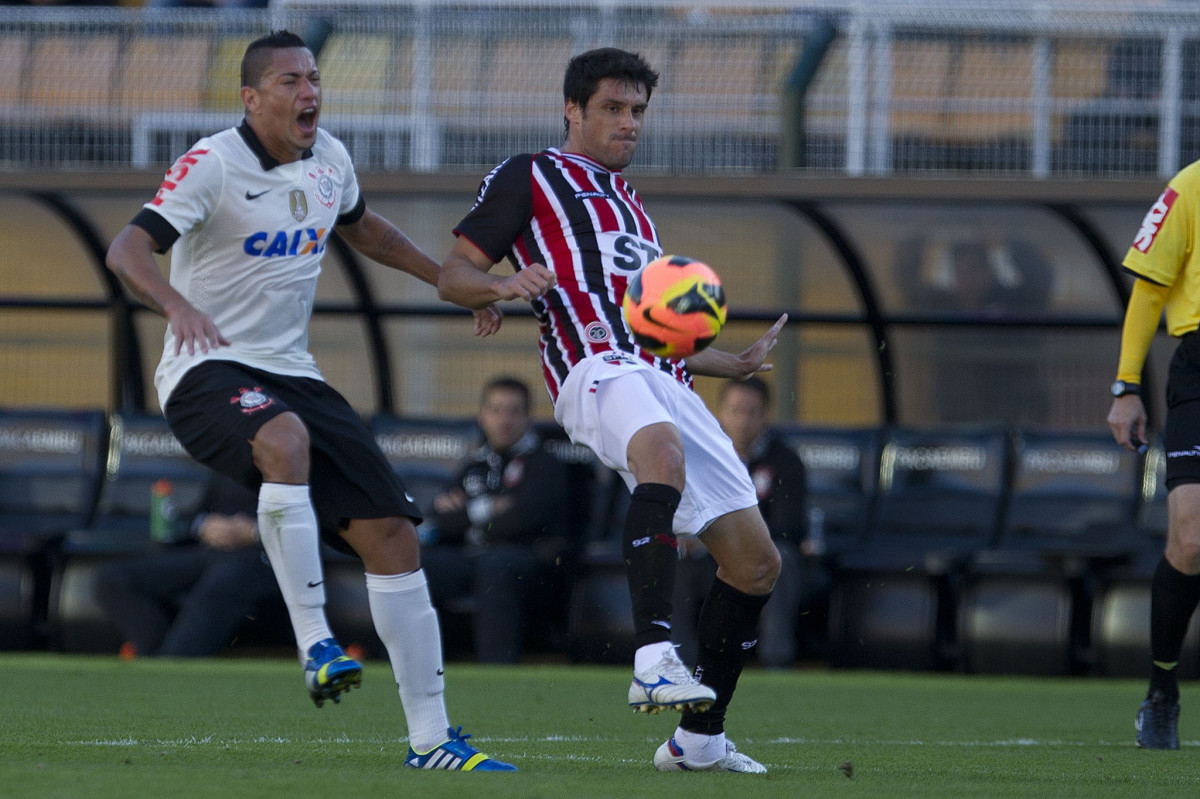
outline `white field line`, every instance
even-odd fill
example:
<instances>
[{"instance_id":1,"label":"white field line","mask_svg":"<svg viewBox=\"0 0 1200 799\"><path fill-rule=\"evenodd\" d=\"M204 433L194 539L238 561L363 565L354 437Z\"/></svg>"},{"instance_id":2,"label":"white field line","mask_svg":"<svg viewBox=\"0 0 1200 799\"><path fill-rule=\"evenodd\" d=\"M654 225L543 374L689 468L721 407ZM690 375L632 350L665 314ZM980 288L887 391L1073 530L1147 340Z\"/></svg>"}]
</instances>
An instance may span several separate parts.
<instances>
[{"instance_id":1,"label":"white field line","mask_svg":"<svg viewBox=\"0 0 1200 799\"><path fill-rule=\"evenodd\" d=\"M1070 740L1056 739L1044 740L1028 738L985 740L856 739L846 738L823 739L799 737L772 738L757 742L753 739L738 739L739 748L757 745L768 746L856 746L927 747L997 749L1028 747L1095 747L1132 748L1133 744L1131 737L1123 740ZM390 739L377 737L355 738L343 734L334 737L302 738L267 736L221 739L211 736L174 739L139 739L129 738L68 741L68 745L121 747L154 746L188 748L193 747L277 744L282 745L376 745L380 746L407 745L407 738ZM602 737L553 735L541 737L492 737L472 736L473 743L506 745L561 743L593 745L611 744L614 738ZM575 754L567 759L600 760L605 758ZM1181 747L1200 747L1200 740L1181 741ZM647 743L658 743L658 738L646 738Z\"/></svg>"}]
</instances>

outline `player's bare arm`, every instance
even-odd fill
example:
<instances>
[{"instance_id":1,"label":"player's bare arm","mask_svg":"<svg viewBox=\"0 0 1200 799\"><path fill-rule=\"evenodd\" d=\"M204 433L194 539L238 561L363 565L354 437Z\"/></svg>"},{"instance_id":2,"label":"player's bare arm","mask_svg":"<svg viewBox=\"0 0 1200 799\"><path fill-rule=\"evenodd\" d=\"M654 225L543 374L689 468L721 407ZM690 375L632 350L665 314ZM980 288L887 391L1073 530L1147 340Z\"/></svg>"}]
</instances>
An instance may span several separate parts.
<instances>
[{"instance_id":1,"label":"player's bare arm","mask_svg":"<svg viewBox=\"0 0 1200 799\"><path fill-rule=\"evenodd\" d=\"M127 225L115 238L106 254L106 265L122 282L140 302L166 319L176 337L176 356L185 346L189 354L194 354L197 348L204 352L231 344L221 334L209 316L195 308L163 277L153 256L156 246L155 241L146 230L136 225Z\"/></svg>"},{"instance_id":2,"label":"player's bare arm","mask_svg":"<svg viewBox=\"0 0 1200 799\"><path fill-rule=\"evenodd\" d=\"M354 249L382 265L405 272L433 286L438 284L439 267L435 261L412 242L404 233L388 220L368 208L362 216L352 224L339 226L335 229Z\"/></svg>"},{"instance_id":3,"label":"player's bare arm","mask_svg":"<svg viewBox=\"0 0 1200 799\"><path fill-rule=\"evenodd\" d=\"M438 282L439 298L474 309L500 300L523 300L530 301L545 294L555 285L556 279L553 273L542 264L533 264L508 277L489 274L495 263L475 245L463 237L459 237L443 265Z\"/></svg>"},{"instance_id":4,"label":"player's bare arm","mask_svg":"<svg viewBox=\"0 0 1200 799\"><path fill-rule=\"evenodd\" d=\"M698 375L736 379L745 379L757 373L773 370L773 365L765 361L768 355L778 342L778 335L788 320L787 314L783 314L756 342L740 353L735 354L709 347L687 358L686 362L689 370Z\"/></svg>"},{"instance_id":5,"label":"player's bare arm","mask_svg":"<svg viewBox=\"0 0 1200 799\"><path fill-rule=\"evenodd\" d=\"M356 250L382 265L405 272L433 286L438 286L440 269L438 264L392 223L368 208L361 218L352 224L338 227L337 231ZM473 309L475 335L486 337L499 331L502 321L502 313L492 305Z\"/></svg>"}]
</instances>

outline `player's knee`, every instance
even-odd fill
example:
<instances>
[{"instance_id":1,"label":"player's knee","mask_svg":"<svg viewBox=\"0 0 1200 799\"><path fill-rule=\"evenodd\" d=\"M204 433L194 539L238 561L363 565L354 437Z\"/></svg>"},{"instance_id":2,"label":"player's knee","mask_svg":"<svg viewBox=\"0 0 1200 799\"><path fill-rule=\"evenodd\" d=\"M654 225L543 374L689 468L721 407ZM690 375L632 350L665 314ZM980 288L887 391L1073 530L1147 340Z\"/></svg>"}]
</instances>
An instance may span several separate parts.
<instances>
[{"instance_id":1,"label":"player's knee","mask_svg":"<svg viewBox=\"0 0 1200 799\"><path fill-rule=\"evenodd\" d=\"M754 585L759 589L752 593L766 593L772 590L781 572L782 566L782 559L772 541L770 546L762 550L754 565L753 574Z\"/></svg>"},{"instance_id":2,"label":"player's knee","mask_svg":"<svg viewBox=\"0 0 1200 799\"><path fill-rule=\"evenodd\" d=\"M1200 535L1190 535L1172 535L1168 541L1167 550L1168 561L1177 569L1185 574L1194 575L1200 574Z\"/></svg>"},{"instance_id":3,"label":"player's knee","mask_svg":"<svg viewBox=\"0 0 1200 799\"><path fill-rule=\"evenodd\" d=\"M307 481L308 477L310 441L307 429L299 417L291 413L285 413L276 417L263 426L251 441L253 460L266 481L297 482Z\"/></svg>"},{"instance_id":4,"label":"player's knee","mask_svg":"<svg viewBox=\"0 0 1200 799\"><path fill-rule=\"evenodd\" d=\"M762 595L772 591L781 571L781 562L777 549L772 545L767 547L747 549L737 563L721 566L722 578L735 588L747 594Z\"/></svg>"}]
</instances>

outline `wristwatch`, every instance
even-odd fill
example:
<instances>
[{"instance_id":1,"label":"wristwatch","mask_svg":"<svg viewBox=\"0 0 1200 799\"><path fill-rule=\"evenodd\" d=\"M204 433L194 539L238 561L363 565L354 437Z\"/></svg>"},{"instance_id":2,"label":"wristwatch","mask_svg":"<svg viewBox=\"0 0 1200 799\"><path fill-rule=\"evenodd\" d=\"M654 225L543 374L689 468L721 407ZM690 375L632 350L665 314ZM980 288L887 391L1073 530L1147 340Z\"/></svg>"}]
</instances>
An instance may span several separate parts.
<instances>
[{"instance_id":1,"label":"wristwatch","mask_svg":"<svg viewBox=\"0 0 1200 799\"><path fill-rule=\"evenodd\" d=\"M1131 394L1136 395L1140 395L1140 384L1129 382L1117 379L1112 385L1110 389L1111 395L1115 398Z\"/></svg>"}]
</instances>

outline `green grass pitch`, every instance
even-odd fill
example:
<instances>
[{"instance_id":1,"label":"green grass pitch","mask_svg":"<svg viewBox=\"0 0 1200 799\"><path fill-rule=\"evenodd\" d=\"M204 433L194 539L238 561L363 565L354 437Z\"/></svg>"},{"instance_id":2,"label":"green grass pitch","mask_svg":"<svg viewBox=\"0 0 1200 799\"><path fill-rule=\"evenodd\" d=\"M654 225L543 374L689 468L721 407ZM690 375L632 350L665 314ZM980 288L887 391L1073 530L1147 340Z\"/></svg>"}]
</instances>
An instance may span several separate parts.
<instances>
[{"instance_id":1,"label":"green grass pitch","mask_svg":"<svg viewBox=\"0 0 1200 799\"><path fill-rule=\"evenodd\" d=\"M225 658L200 661L122 661L108 657L8 654L0 657L6 685L0 705L0 795L18 797L221 797L353 799L368 797L689 797L1005 797L1195 796L1200 788L1200 706L1185 686L1180 752L1142 752L1133 745L1133 716L1144 688L1140 682L823 671L746 672L726 726L741 750L768 765L768 775L657 773L650 762L655 749L672 731L678 715L636 716L625 704L628 668L548 665L496 668L451 662L446 675L449 713L485 752L519 765L518 774L427 773L402 769L405 729L390 669L382 662L367 663L363 686L338 704L315 709L304 691L299 665L286 659Z\"/></svg>"}]
</instances>

